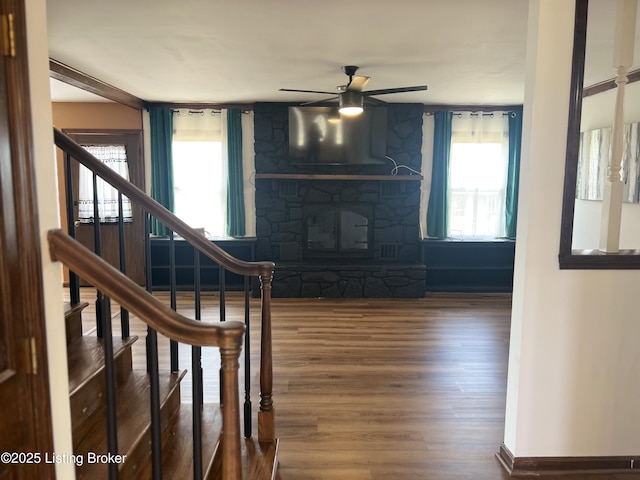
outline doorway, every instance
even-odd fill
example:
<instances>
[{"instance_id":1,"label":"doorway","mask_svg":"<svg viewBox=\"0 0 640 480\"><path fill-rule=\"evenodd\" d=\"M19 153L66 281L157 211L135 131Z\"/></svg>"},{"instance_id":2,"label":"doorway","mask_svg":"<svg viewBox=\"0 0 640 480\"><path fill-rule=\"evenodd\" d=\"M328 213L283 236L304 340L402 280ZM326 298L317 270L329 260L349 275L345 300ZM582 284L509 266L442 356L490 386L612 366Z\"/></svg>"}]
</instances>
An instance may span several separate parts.
<instances>
[{"instance_id":1,"label":"doorway","mask_svg":"<svg viewBox=\"0 0 640 480\"><path fill-rule=\"evenodd\" d=\"M122 149L127 167L129 180L136 186L144 191L144 165L142 153L142 132L138 130L90 130L64 129L66 134L83 147L110 147ZM126 274L140 285L145 283L144 262L144 214L142 208L132 203L130 218L127 214L124 227ZM81 218L80 209L80 165L77 161L72 163L72 175L74 210L74 219L76 227L76 239L87 248L94 251L94 219ZM102 250L102 257L114 267L119 268L120 263L119 230L117 219L112 216L106 219L100 215L100 230ZM89 285L81 279L81 286ZM91 192L88 198L93 198Z\"/></svg>"}]
</instances>

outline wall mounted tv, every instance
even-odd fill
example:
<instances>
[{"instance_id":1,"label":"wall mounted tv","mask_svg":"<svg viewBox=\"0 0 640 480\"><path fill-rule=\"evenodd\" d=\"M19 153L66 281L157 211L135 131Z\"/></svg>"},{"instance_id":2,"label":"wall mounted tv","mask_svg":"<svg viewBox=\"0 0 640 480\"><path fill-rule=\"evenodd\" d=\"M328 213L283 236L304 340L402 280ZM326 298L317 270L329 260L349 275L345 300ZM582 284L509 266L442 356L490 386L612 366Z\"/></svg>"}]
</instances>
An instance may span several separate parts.
<instances>
[{"instance_id":1,"label":"wall mounted tv","mask_svg":"<svg viewBox=\"0 0 640 480\"><path fill-rule=\"evenodd\" d=\"M352 165L385 164L387 129L387 106L366 106L362 114L351 117L340 115L336 107L314 106L289 107L288 117L289 125L289 156L291 164L320 165Z\"/></svg>"}]
</instances>

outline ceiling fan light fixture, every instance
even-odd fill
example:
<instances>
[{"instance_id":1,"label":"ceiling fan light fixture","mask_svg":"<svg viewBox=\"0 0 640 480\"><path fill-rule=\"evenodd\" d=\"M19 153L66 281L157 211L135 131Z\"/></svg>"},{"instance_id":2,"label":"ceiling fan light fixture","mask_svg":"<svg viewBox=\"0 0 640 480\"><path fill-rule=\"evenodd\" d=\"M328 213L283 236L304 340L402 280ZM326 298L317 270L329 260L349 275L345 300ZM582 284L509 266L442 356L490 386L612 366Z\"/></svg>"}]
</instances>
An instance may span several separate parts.
<instances>
[{"instance_id":1,"label":"ceiling fan light fixture","mask_svg":"<svg viewBox=\"0 0 640 480\"><path fill-rule=\"evenodd\" d=\"M353 116L361 114L363 111L363 96L358 92L346 91L341 93L339 97L339 110L340 114L348 116Z\"/></svg>"}]
</instances>

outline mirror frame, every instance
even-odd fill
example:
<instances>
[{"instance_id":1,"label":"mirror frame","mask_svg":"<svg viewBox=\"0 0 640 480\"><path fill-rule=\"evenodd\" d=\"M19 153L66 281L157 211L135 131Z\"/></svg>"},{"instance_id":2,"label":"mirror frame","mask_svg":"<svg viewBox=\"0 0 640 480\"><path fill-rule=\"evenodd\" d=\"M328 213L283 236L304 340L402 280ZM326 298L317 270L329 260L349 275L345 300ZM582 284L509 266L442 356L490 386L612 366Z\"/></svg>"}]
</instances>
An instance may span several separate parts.
<instances>
[{"instance_id":1,"label":"mirror frame","mask_svg":"<svg viewBox=\"0 0 640 480\"><path fill-rule=\"evenodd\" d=\"M588 0L576 0L575 9L574 32L570 94L563 196L559 256L559 269L640 269L640 250L621 250L617 253L605 253L596 249L586 250L573 250L572 246L577 176L584 81L585 57L587 34Z\"/></svg>"}]
</instances>

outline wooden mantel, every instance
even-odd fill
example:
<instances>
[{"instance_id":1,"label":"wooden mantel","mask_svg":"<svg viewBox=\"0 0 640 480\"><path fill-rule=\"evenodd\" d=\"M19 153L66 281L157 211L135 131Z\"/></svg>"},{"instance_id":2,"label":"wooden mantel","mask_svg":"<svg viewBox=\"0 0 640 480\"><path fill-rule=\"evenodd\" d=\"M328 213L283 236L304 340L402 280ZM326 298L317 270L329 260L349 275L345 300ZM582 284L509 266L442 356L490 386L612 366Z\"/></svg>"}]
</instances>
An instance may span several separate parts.
<instances>
[{"instance_id":1,"label":"wooden mantel","mask_svg":"<svg viewBox=\"0 0 640 480\"><path fill-rule=\"evenodd\" d=\"M296 180L353 180L357 181L370 180L393 181L419 181L423 180L423 175L369 175L347 174L297 174L275 173L256 173L255 178L258 179L273 179Z\"/></svg>"}]
</instances>

